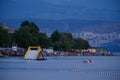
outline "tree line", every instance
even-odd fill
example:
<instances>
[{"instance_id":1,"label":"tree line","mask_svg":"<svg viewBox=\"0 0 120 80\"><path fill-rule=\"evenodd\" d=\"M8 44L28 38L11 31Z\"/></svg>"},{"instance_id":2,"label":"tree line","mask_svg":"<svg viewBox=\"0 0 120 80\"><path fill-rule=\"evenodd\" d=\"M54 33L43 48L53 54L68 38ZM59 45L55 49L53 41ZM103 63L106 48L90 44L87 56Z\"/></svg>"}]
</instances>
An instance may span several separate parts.
<instances>
[{"instance_id":1,"label":"tree line","mask_svg":"<svg viewBox=\"0 0 120 80\"><path fill-rule=\"evenodd\" d=\"M90 47L90 46L87 40L85 40L81 38L73 38L72 34L67 32L60 32L57 30L53 31L53 32L49 38L46 33L40 32L39 28L38 27L34 22L25 21L21 23L20 28L13 33L8 33L8 31L4 28L1 26L0 27L0 47L10 47L12 43L13 44L14 43L18 45L19 47L26 48L29 46L41 46L42 48L46 48L53 47L54 50L62 50L77 49L86 49Z\"/></svg>"}]
</instances>

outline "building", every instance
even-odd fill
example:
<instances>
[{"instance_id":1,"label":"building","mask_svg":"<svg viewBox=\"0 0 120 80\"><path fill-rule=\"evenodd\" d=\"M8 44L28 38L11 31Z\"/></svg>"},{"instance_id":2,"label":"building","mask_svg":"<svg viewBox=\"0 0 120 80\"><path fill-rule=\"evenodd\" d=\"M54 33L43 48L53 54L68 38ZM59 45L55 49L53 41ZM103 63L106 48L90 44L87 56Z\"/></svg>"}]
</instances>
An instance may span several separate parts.
<instances>
[{"instance_id":1,"label":"building","mask_svg":"<svg viewBox=\"0 0 120 80\"><path fill-rule=\"evenodd\" d=\"M107 53L109 51L105 48L97 47L92 47L88 49L89 52L94 53Z\"/></svg>"}]
</instances>

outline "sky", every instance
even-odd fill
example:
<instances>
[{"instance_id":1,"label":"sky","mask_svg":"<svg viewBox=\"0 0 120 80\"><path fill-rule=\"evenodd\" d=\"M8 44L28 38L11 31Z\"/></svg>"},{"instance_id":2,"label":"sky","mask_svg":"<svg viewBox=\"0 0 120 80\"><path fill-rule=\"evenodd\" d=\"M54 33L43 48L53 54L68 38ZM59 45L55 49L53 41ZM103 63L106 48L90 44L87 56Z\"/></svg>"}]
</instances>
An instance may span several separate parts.
<instances>
[{"instance_id":1,"label":"sky","mask_svg":"<svg viewBox=\"0 0 120 80\"><path fill-rule=\"evenodd\" d=\"M44 19L58 20L63 19L72 19L89 20L96 20L113 21L120 21L120 0L0 0L0 20L9 19L19 19L23 18L27 19L27 18Z\"/></svg>"}]
</instances>

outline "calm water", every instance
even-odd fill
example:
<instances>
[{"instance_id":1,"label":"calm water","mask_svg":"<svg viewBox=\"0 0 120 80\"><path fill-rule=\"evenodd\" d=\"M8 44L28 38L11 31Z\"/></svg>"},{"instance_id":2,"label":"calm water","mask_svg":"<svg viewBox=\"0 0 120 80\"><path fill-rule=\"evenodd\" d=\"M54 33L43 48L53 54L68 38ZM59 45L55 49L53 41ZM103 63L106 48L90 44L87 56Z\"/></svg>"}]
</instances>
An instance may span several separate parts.
<instances>
[{"instance_id":1,"label":"calm water","mask_svg":"<svg viewBox=\"0 0 120 80\"><path fill-rule=\"evenodd\" d=\"M21 57L16 57L16 58L11 57L7 58L0 58L0 80L120 80L120 57L114 56L116 57L47 57L48 60L46 61L41 61L29 60L25 60ZM95 62L91 64L89 64L83 63L84 60L88 60L86 59L91 59Z\"/></svg>"}]
</instances>

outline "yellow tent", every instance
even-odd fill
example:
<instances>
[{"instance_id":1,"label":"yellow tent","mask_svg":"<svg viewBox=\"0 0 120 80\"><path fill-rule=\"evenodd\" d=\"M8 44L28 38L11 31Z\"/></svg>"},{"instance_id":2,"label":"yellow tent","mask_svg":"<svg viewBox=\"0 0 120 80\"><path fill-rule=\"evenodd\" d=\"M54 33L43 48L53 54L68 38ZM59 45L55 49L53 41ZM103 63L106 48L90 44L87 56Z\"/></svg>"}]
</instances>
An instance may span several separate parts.
<instances>
[{"instance_id":1,"label":"yellow tent","mask_svg":"<svg viewBox=\"0 0 120 80\"><path fill-rule=\"evenodd\" d=\"M39 60L46 60L46 58L44 58L44 56L42 52L40 51L42 50L40 46L29 46L29 47L26 53L25 54L24 59L28 59Z\"/></svg>"}]
</instances>

